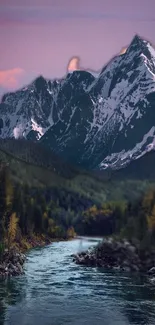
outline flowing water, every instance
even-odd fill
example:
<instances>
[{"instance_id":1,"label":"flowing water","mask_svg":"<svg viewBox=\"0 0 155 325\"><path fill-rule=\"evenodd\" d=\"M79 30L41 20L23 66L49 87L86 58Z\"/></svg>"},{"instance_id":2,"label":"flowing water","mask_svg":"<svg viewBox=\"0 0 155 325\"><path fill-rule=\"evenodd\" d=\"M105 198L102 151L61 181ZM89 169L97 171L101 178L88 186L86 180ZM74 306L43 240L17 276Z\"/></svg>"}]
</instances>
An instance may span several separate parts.
<instances>
[{"instance_id":1,"label":"flowing water","mask_svg":"<svg viewBox=\"0 0 155 325\"><path fill-rule=\"evenodd\" d=\"M25 275L6 281L0 281L0 324L9 325L102 325L127 325L131 324L138 325L155 325L155 288L148 284L145 278L141 278L135 275L128 275L124 273L105 271L98 268L93 268L75 265L72 261L71 254L84 250L91 246L96 245L99 239L81 238L66 242L56 242L46 247L32 250L27 254L27 261L25 264Z\"/></svg>"}]
</instances>

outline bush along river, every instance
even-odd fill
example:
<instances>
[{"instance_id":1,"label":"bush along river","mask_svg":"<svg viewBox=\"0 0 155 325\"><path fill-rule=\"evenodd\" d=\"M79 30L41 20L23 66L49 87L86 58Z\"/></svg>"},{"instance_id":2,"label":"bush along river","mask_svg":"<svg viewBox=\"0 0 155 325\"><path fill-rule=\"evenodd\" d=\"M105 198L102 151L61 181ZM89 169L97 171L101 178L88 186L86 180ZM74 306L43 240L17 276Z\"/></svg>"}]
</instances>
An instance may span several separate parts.
<instances>
[{"instance_id":1,"label":"bush along river","mask_svg":"<svg viewBox=\"0 0 155 325\"><path fill-rule=\"evenodd\" d=\"M78 238L64 242L55 242L43 248L37 248L30 250L27 254L27 259L24 265L25 274L15 277L8 278L0 280L0 324L9 325L44 325L95 325L127 325L131 324L138 325L155 325L155 287L148 281L148 277L144 276L139 273L130 273L96 266L92 267L76 264L73 260L72 255L85 251L94 246L101 240L97 238Z\"/></svg>"}]
</instances>

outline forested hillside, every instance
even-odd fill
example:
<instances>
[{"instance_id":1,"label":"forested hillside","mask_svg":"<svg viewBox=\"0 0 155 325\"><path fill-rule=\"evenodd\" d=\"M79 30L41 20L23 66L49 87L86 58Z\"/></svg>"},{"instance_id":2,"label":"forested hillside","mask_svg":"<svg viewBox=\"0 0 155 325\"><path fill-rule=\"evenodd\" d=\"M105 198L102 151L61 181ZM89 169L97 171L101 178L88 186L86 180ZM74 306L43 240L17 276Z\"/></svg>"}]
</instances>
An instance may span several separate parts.
<instances>
[{"instance_id":1,"label":"forested hillside","mask_svg":"<svg viewBox=\"0 0 155 325\"><path fill-rule=\"evenodd\" d=\"M18 157L5 151L4 148L0 152L1 169L0 174L0 240L2 247L16 245L26 249L34 238L43 238L47 241L57 239L66 239L74 236L75 233L85 235L98 235L103 236L111 234L115 234L128 237L134 237L146 242L150 238L154 238L154 211L155 207L154 180L151 181L146 178L141 180L130 176L123 179L117 179L118 172L112 174L110 178L102 178L90 173L73 169L71 173L69 167L63 168L63 164L59 161L57 165L57 171L32 163L33 158L28 162L24 161L25 157ZM59 166L63 173L59 173Z\"/></svg>"}]
</instances>

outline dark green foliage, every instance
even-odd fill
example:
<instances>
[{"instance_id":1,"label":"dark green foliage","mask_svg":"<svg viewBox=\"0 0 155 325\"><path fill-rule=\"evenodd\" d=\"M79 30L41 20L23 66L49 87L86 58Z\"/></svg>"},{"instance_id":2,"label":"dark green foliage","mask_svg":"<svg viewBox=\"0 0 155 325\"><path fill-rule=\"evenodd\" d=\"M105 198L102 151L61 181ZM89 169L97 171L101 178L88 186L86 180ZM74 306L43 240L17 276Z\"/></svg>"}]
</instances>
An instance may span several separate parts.
<instances>
[{"instance_id":1,"label":"dark green foliage","mask_svg":"<svg viewBox=\"0 0 155 325\"><path fill-rule=\"evenodd\" d=\"M0 261L3 255L5 247L3 242L2 244L0 241Z\"/></svg>"},{"instance_id":2,"label":"dark green foliage","mask_svg":"<svg viewBox=\"0 0 155 325\"><path fill-rule=\"evenodd\" d=\"M54 238L66 238L74 233L74 229L78 234L85 235L98 235L103 236L111 234L116 234L120 236L125 237L131 240L135 238L141 242L143 246L148 245L153 245L155 241L155 192L151 191L137 200L126 203L123 201L107 202L102 205L87 197L79 193L60 187L53 186L36 187L26 184L14 183L11 181L9 168L4 167L0 174L0 203L1 207L0 216L0 233L1 237L0 241L2 244L7 232L8 226L10 222L11 215L15 213L18 220L18 224L16 237L20 243L21 236L31 237L34 234L44 234Z\"/></svg>"},{"instance_id":3,"label":"dark green foliage","mask_svg":"<svg viewBox=\"0 0 155 325\"><path fill-rule=\"evenodd\" d=\"M150 247L155 245L155 191L151 190L137 200L128 203L126 207L122 213L118 210L114 209L113 214L115 221L116 226L115 231L119 236L128 238L130 240L136 239L140 242L142 247Z\"/></svg>"},{"instance_id":4,"label":"dark green foliage","mask_svg":"<svg viewBox=\"0 0 155 325\"><path fill-rule=\"evenodd\" d=\"M22 236L30 237L34 234L46 234L53 238L66 238L75 232L72 229L73 224L75 224L74 219L78 214L82 214L84 210L93 205L93 201L82 195L74 192L68 191L64 188L50 187L45 186L43 187L33 187L27 184L21 184L18 182L12 182L9 168L4 168L0 174L0 197L1 211L0 220L1 242L6 238L6 234L10 221L11 215L15 212L17 220L17 225L16 238L19 237L19 243ZM6 204L10 201L9 205Z\"/></svg>"},{"instance_id":5,"label":"dark green foliage","mask_svg":"<svg viewBox=\"0 0 155 325\"><path fill-rule=\"evenodd\" d=\"M153 244L154 240L155 226L155 194L149 195L143 199L143 194L155 186L146 180L135 179L134 163L139 171L138 162L134 162L123 170L107 173L105 178L101 179L101 175L96 175L83 171L76 170L69 172L70 168L59 161L60 165L55 160L53 166L58 166L58 170L53 173L53 169L43 168L36 166L34 162L31 164L21 160L30 157L30 163L41 148L34 145L34 147L21 140L24 156L19 158L17 153L21 153L18 142L9 142L16 143L14 149L17 156L11 156L5 152L0 150L0 159L8 163L10 166L3 166L0 175L0 241L1 243L6 235L12 213L15 213L18 220L16 237L20 243L21 236L30 236L34 234L46 234L54 238L67 238L68 234L74 233L70 229L73 227L78 234L89 235L108 235L112 233L130 238L138 238L144 245L149 242ZM151 161L152 167L155 155L150 153L146 158L141 158L142 166L140 173L142 173L147 162ZM129 173L132 177L128 179L125 173ZM64 173L56 173L60 170ZM35 154L31 153L34 149Z\"/></svg>"},{"instance_id":6,"label":"dark green foliage","mask_svg":"<svg viewBox=\"0 0 155 325\"><path fill-rule=\"evenodd\" d=\"M54 172L56 175L60 175L65 178L70 178L74 177L78 174L78 170L56 156L51 151L47 149L39 143L35 143L31 141L28 141L24 139L16 139L10 138L8 139L0 139L0 150L22 161L24 161L30 164L39 166L47 169Z\"/></svg>"}]
</instances>

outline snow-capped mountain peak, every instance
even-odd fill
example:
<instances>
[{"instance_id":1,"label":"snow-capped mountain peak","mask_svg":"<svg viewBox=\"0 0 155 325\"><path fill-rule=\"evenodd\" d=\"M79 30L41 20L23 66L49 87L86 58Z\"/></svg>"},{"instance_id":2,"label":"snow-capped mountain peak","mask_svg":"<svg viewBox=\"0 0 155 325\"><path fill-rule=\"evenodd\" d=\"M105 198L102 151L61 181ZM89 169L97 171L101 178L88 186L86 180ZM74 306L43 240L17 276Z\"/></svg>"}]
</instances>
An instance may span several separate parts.
<instances>
[{"instance_id":1,"label":"snow-capped mountain peak","mask_svg":"<svg viewBox=\"0 0 155 325\"><path fill-rule=\"evenodd\" d=\"M133 159L137 159L146 152L154 149L155 137L155 116L154 112L155 104L155 51L151 43L143 39L136 34L127 49L123 54L115 56L107 65L103 67L98 75L94 77L91 72L82 70L77 70L70 72L62 79L48 80L40 76L28 86L14 93L10 93L3 96L0 106L1 111L0 122L0 127L1 137L20 137L24 136L28 139L39 140L58 154L70 162L81 165L87 168L104 168L110 166L113 168L119 168L125 165Z\"/></svg>"}]
</instances>

